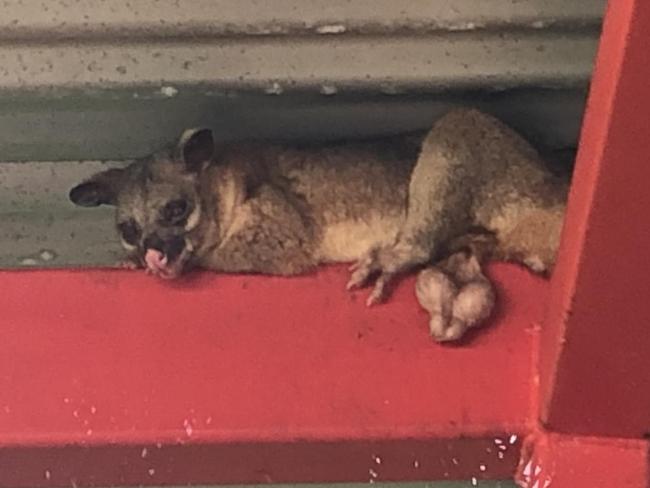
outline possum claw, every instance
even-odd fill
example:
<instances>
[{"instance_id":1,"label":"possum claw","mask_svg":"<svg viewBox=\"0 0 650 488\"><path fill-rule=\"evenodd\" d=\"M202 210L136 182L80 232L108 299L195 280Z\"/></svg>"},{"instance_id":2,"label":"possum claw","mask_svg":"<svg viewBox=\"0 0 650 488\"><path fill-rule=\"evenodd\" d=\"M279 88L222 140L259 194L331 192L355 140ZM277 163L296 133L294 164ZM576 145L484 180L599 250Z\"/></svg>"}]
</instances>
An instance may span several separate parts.
<instances>
[{"instance_id":1,"label":"possum claw","mask_svg":"<svg viewBox=\"0 0 650 488\"><path fill-rule=\"evenodd\" d=\"M346 290L352 290L363 287L367 282L371 273L364 269L357 269L352 275L346 286Z\"/></svg>"},{"instance_id":2,"label":"possum claw","mask_svg":"<svg viewBox=\"0 0 650 488\"><path fill-rule=\"evenodd\" d=\"M384 292L380 287L376 286L375 287L368 297L366 301L366 306L371 307L380 303L384 300Z\"/></svg>"},{"instance_id":3,"label":"possum claw","mask_svg":"<svg viewBox=\"0 0 650 488\"><path fill-rule=\"evenodd\" d=\"M379 270L379 266L377 260L377 255L375 250L371 250L363 256L356 262L349 267L349 269L352 273L349 281L346 286L346 290L350 290L363 287L368 281L373 274Z\"/></svg>"},{"instance_id":4,"label":"possum claw","mask_svg":"<svg viewBox=\"0 0 650 488\"><path fill-rule=\"evenodd\" d=\"M347 285L347 290L357 289L366 286L370 280L377 276L373 289L366 301L366 306L372 306L380 303L384 301L389 293L388 288L388 284L393 281L396 273L390 268L384 265L384 258L393 256L384 249L372 248L355 263L349 268L352 273L351 277Z\"/></svg>"},{"instance_id":5,"label":"possum claw","mask_svg":"<svg viewBox=\"0 0 650 488\"><path fill-rule=\"evenodd\" d=\"M123 260L125 261L120 261L117 263L117 267L121 269L125 269L132 270L138 269L140 266L135 262L131 260Z\"/></svg>"},{"instance_id":6,"label":"possum claw","mask_svg":"<svg viewBox=\"0 0 650 488\"><path fill-rule=\"evenodd\" d=\"M386 299L388 292L388 285L392 280L394 276L392 273L383 272L376 281L373 289L366 301L366 304L368 307L382 303Z\"/></svg>"},{"instance_id":7,"label":"possum claw","mask_svg":"<svg viewBox=\"0 0 650 488\"><path fill-rule=\"evenodd\" d=\"M360 261L358 261L352 264L348 267L348 271L353 272L357 270L361 265Z\"/></svg>"}]
</instances>

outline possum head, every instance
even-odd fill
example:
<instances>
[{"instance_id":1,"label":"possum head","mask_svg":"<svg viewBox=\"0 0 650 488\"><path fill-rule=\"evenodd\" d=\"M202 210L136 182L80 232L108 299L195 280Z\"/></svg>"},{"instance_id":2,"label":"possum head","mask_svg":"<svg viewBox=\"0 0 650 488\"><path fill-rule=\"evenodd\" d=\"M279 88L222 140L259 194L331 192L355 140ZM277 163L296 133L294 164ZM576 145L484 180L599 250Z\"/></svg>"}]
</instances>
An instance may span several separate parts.
<instances>
[{"instance_id":1,"label":"possum head","mask_svg":"<svg viewBox=\"0 0 650 488\"><path fill-rule=\"evenodd\" d=\"M147 267L149 271L160 277L170 279L179 276L190 264L200 221L203 212L199 186L201 172L213 158L215 146L211 131L207 129L186 130L175 147L137 161L122 169L110 169L97 174L70 190L69 197L72 202L82 207L93 207L101 205L112 205L116 207L116 224L122 245L132 259Z\"/></svg>"}]
</instances>

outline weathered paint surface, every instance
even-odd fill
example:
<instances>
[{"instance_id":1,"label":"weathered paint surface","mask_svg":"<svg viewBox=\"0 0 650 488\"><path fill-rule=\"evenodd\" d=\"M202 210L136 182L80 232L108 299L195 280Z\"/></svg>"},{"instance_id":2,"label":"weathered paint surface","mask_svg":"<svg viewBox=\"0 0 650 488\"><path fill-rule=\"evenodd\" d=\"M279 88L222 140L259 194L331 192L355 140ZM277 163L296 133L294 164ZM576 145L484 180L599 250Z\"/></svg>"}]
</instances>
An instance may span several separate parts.
<instances>
[{"instance_id":1,"label":"weathered paint surface","mask_svg":"<svg viewBox=\"0 0 650 488\"><path fill-rule=\"evenodd\" d=\"M338 488L342 482L360 488L370 484L398 488L414 486L428 488L516 488L511 480L520 446L512 446L496 466L485 453L495 447L491 439L433 439L425 441L407 439L398 441L370 442L360 443L347 441L314 444L304 441L281 445L273 442L220 445L205 442L179 445L158 445L66 446L59 448L1 449L0 467L6 470L0 475L0 483L6 488L20 488L88 486L137 487L149 486L186 487L222 487L238 483L295 488L294 480L304 483L330 483L329 488ZM486 460L491 473L480 470ZM414 462L420 458L429 460L415 467ZM487 479L496 476L504 481ZM383 463L377 466L376 459Z\"/></svg>"},{"instance_id":2,"label":"weathered paint surface","mask_svg":"<svg viewBox=\"0 0 650 488\"><path fill-rule=\"evenodd\" d=\"M535 337L531 329L541 320L547 283L514 266L497 265L490 269L500 295L500 307L491 323L462 348L435 345L428 336L426 312L418 308L413 292L413 279L405 280L387 305L368 310L360 294L346 292L347 271L337 266L311 276L288 278L202 274L180 283L162 282L137 271L0 271L3 340L0 344L0 371L11 373L0 375L0 486L70 485L70 477L77 474L76 484L102 486L120 484L339 481L508 479L518 460L519 442L526 430L533 372L530 357ZM50 469L50 481L42 475Z\"/></svg>"}]
</instances>

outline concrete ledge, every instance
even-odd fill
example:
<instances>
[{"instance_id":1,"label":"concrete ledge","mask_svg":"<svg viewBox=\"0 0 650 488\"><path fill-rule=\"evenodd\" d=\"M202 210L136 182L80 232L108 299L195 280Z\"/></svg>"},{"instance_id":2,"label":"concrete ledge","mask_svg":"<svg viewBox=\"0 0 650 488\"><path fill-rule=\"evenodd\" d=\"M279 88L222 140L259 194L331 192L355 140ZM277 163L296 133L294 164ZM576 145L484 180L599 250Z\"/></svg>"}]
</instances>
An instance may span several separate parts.
<instances>
[{"instance_id":1,"label":"concrete ledge","mask_svg":"<svg viewBox=\"0 0 650 488\"><path fill-rule=\"evenodd\" d=\"M248 136L296 139L325 139L378 135L425 128L442 110L455 103L483 104L540 144L555 148L575 145L587 87L590 79L604 0L495 0L488 2L475 0L394 2L387 0L279 0L272 2L221 0L205 1L171 0L44 2L32 0L6 0L0 18L0 160L38 160L127 159L151 151L189 125L210 125L225 138Z\"/></svg>"},{"instance_id":2,"label":"concrete ledge","mask_svg":"<svg viewBox=\"0 0 650 488\"><path fill-rule=\"evenodd\" d=\"M590 77L598 37L598 33L536 31L524 33L468 33L386 36L354 36L270 38L259 37L160 42L145 41L124 43L116 39L110 42L49 44L0 44L0 88L9 89L127 87L142 85L162 87L180 84L202 84L221 89L251 89L272 93L301 88L331 93L347 89L393 93L397 91L438 91L448 89L501 89L525 86L573 87L586 85Z\"/></svg>"},{"instance_id":3,"label":"concrete ledge","mask_svg":"<svg viewBox=\"0 0 650 488\"><path fill-rule=\"evenodd\" d=\"M596 26L600 24L606 0L580 0L568 2L564 0L413 0L404 3L391 0L275 0L269 3L252 0L114 0L108 1L78 0L71 4L64 2L45 2L34 0L9 0L3 2L0 20L0 39L49 40L55 39L161 37L286 34L392 33L402 31L469 30L484 28L530 27L539 29L549 26Z\"/></svg>"}]
</instances>

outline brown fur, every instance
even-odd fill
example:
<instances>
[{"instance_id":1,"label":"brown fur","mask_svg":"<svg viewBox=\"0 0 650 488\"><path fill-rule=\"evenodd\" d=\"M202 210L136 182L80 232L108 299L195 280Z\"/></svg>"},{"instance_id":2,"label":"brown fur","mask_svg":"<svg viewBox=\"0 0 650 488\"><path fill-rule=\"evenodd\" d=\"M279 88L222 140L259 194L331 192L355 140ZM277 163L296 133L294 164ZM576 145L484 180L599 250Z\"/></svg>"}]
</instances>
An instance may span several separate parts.
<instances>
[{"instance_id":1,"label":"brown fur","mask_svg":"<svg viewBox=\"0 0 650 488\"><path fill-rule=\"evenodd\" d=\"M379 276L369 301L379 301L395 275L445 256L445 246L478 228L493 237L483 242L483 253L523 263L542 273L552 266L557 248L568 184L556 179L527 142L495 118L472 109L457 109L440 118L424 138L398 137L391 140L298 147L252 143L215 144L207 131L187 131L177 146L136 162L121 172L98 175L71 190L72 201L88 207L104 203L117 205L117 223L131 222L141 230L136 243L126 246L133 257L142 262L147 238L155 237L162 252L169 242L181 240L186 244L176 263L180 271L193 266L228 272L251 272L286 275L303 273L324 262L356 262L349 287L363 286L376 272ZM182 195L192 212L181 224L161 223L162 207Z\"/></svg>"}]
</instances>

